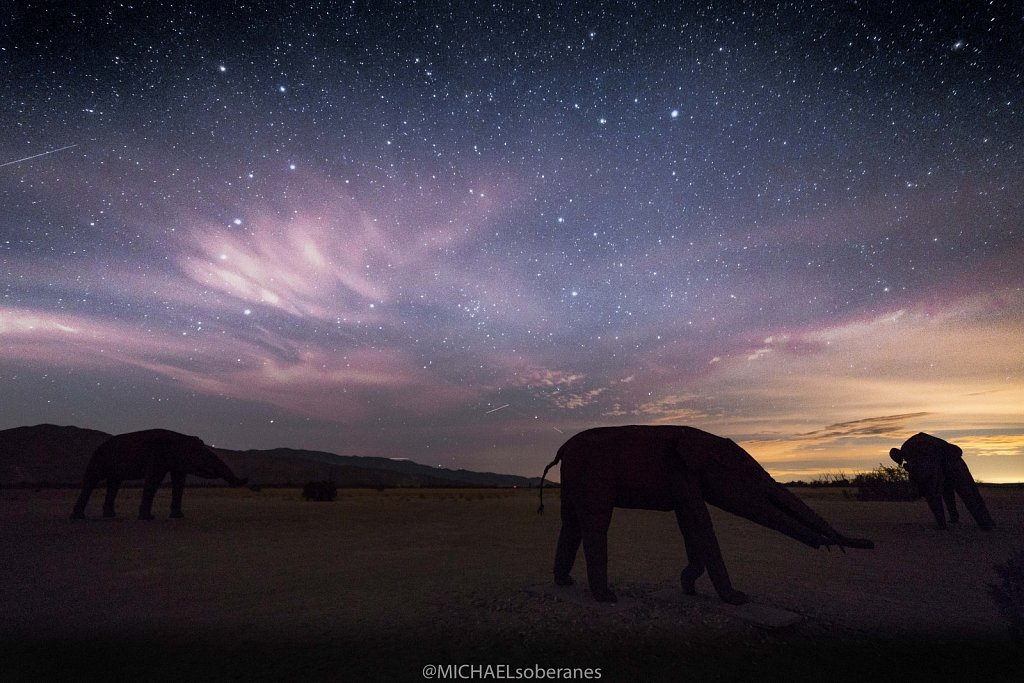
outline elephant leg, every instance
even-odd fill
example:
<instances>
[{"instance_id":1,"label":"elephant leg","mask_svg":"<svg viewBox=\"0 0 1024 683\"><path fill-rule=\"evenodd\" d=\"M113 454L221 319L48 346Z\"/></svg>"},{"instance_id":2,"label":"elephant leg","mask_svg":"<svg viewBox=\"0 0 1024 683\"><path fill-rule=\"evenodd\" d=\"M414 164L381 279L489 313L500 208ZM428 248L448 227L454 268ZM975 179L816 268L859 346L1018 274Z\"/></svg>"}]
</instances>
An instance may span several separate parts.
<instances>
[{"instance_id":1,"label":"elephant leg","mask_svg":"<svg viewBox=\"0 0 1024 683\"><path fill-rule=\"evenodd\" d=\"M945 512L943 506L942 496L938 494L926 496L927 503L932 513L937 525L937 529L944 530L947 528L945 517Z\"/></svg>"},{"instance_id":2,"label":"elephant leg","mask_svg":"<svg viewBox=\"0 0 1024 683\"><path fill-rule=\"evenodd\" d=\"M85 515L85 509L98 480L89 478L84 480L82 489L78 498L75 504L71 515L71 519L84 519Z\"/></svg>"},{"instance_id":3,"label":"elephant leg","mask_svg":"<svg viewBox=\"0 0 1024 683\"><path fill-rule=\"evenodd\" d=\"M558 540L554 564L554 580L557 585L565 586L572 585L573 581L570 574L575 561L582 538L582 533L576 513L572 506L563 498L561 509L561 518L562 524Z\"/></svg>"},{"instance_id":4,"label":"elephant leg","mask_svg":"<svg viewBox=\"0 0 1024 683\"><path fill-rule=\"evenodd\" d=\"M712 520L698 485L694 483L681 482L682 490L676 492L677 518L685 539L689 541L688 550L692 549L706 568L712 583L719 597L726 603L737 605L746 603L749 599L744 593L733 588L721 552L713 526Z\"/></svg>"},{"instance_id":5,"label":"elephant leg","mask_svg":"<svg viewBox=\"0 0 1024 683\"><path fill-rule=\"evenodd\" d=\"M987 531L994 528L994 522L967 465L959 457L950 466L950 477L953 487L980 528Z\"/></svg>"},{"instance_id":6,"label":"elephant leg","mask_svg":"<svg viewBox=\"0 0 1024 683\"><path fill-rule=\"evenodd\" d=\"M953 482L947 478L944 483L943 490L943 499L947 510L950 524L959 522L959 514L956 503L955 492L955 488Z\"/></svg>"},{"instance_id":7,"label":"elephant leg","mask_svg":"<svg viewBox=\"0 0 1024 683\"><path fill-rule=\"evenodd\" d=\"M681 514L677 510L676 514L677 522L682 533L686 550L688 564L684 568L681 572L680 579L684 593L688 595L696 595L695 583L705 572L705 564L699 550L686 532L686 525Z\"/></svg>"},{"instance_id":8,"label":"elephant leg","mask_svg":"<svg viewBox=\"0 0 1024 683\"><path fill-rule=\"evenodd\" d=\"M115 509L115 501L120 487L121 481L115 477L113 476L107 478L106 493L103 508L103 516L106 518L112 518L116 516Z\"/></svg>"},{"instance_id":9,"label":"elephant leg","mask_svg":"<svg viewBox=\"0 0 1024 683\"><path fill-rule=\"evenodd\" d=\"M608 576L607 565L608 561L607 540L607 535L612 515L612 509L610 506L605 510L584 513L577 511L587 568L588 582L592 593L595 599L600 602L617 602L617 596L608 588Z\"/></svg>"},{"instance_id":10,"label":"elephant leg","mask_svg":"<svg viewBox=\"0 0 1024 683\"><path fill-rule=\"evenodd\" d=\"M186 476L184 472L172 472L171 476L172 488L172 496L170 518L183 518L184 516L181 508L183 492Z\"/></svg>"},{"instance_id":11,"label":"elephant leg","mask_svg":"<svg viewBox=\"0 0 1024 683\"><path fill-rule=\"evenodd\" d=\"M165 473L161 472L159 475L151 474L147 475L144 483L142 497L139 510L139 520L153 520L152 509L152 505L156 492L164 477Z\"/></svg>"}]
</instances>

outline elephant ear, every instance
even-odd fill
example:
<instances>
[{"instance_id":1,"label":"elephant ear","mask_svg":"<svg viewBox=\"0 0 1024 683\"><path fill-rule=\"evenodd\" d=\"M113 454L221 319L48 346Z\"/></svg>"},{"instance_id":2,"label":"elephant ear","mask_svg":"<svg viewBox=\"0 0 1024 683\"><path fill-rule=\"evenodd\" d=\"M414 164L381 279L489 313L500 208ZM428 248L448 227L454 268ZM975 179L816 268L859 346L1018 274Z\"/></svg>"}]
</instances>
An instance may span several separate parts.
<instances>
[{"instance_id":1,"label":"elephant ear","mask_svg":"<svg viewBox=\"0 0 1024 683\"><path fill-rule=\"evenodd\" d=\"M904 461L903 454L899 448L891 448L889 453L890 459L898 465L902 465Z\"/></svg>"}]
</instances>

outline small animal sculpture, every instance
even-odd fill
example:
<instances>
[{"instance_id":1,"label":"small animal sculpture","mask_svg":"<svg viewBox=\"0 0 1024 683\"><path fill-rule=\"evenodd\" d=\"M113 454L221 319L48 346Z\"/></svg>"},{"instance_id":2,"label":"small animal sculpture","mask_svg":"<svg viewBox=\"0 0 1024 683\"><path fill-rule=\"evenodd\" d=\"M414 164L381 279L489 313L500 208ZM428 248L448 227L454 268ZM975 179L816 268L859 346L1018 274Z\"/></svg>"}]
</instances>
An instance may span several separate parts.
<instances>
[{"instance_id":1,"label":"small animal sculpture","mask_svg":"<svg viewBox=\"0 0 1024 683\"><path fill-rule=\"evenodd\" d=\"M994 529L994 523L969 469L962 458L962 449L944 440L922 432L910 437L901 447L890 449L890 458L907 470L909 476L925 498L940 530L947 528L943 501L948 509L949 521L954 524L960 519L954 495L958 493L964 504L982 530Z\"/></svg>"},{"instance_id":2,"label":"small animal sculpture","mask_svg":"<svg viewBox=\"0 0 1024 683\"><path fill-rule=\"evenodd\" d=\"M311 501L330 502L335 500L337 496L337 486L335 482L331 480L319 481L308 482L304 485L302 497L307 501Z\"/></svg>"},{"instance_id":3,"label":"small animal sculpture","mask_svg":"<svg viewBox=\"0 0 1024 683\"><path fill-rule=\"evenodd\" d=\"M607 534L614 507L674 511L685 545L688 563L679 576L685 594L695 594L695 582L706 570L720 599L731 604L744 604L749 598L731 585L706 502L780 532L814 548L835 545L854 548L874 548L872 541L844 537L787 489L775 481L747 452L730 440L687 426L621 426L590 429L573 436L561 446L554 461L546 467L541 481L551 467L561 462L561 528L554 560L554 580L557 585L572 585L571 570L582 541L590 590L598 602L616 602L616 595L609 589L607 573Z\"/></svg>"},{"instance_id":4,"label":"small animal sculpture","mask_svg":"<svg viewBox=\"0 0 1024 683\"><path fill-rule=\"evenodd\" d=\"M86 506L93 490L100 480L105 479L107 484L106 496L103 508L103 517L115 517L114 503L121 483L125 480L144 479L143 495L139 510L139 520L152 520L151 507L155 493L167 474L171 474L172 494L170 518L183 518L181 503L186 474L209 479L225 479L232 487L246 484L247 480L236 477L227 465L197 437L162 429L153 429L113 436L95 450L87 466L83 479L83 487L72 512L71 519L84 519Z\"/></svg>"}]
</instances>

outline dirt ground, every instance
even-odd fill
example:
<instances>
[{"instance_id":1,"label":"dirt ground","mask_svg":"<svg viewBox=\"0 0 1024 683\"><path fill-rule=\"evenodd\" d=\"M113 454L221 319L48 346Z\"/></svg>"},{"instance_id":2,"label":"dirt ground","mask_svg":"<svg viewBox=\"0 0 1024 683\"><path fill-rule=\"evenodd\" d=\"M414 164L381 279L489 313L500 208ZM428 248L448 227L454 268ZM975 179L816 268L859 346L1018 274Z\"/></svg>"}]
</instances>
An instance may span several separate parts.
<instances>
[{"instance_id":1,"label":"dirt ground","mask_svg":"<svg viewBox=\"0 0 1024 683\"><path fill-rule=\"evenodd\" d=\"M925 503L863 503L824 488L797 493L844 534L874 539L875 551L817 551L729 514L715 512L716 528L734 585L760 605L783 608L804 616L800 624L776 630L748 622L715 598L706 576L697 585L703 595L673 603L653 595L677 584L686 553L672 514L616 509L609 540L611 582L630 607L617 609L528 592L527 587L547 584L559 525L556 490L547 491L547 514L535 515L537 490L343 490L334 503L305 503L298 490L188 489L184 498L185 520L168 520L169 490L158 493L152 523L133 519L141 491L128 488L119 496L119 519L100 519L101 492L94 495L87 521L68 520L76 491L0 491L0 658L3 680L354 680L422 681L426 664L496 666L460 672L482 679L567 677L564 668L599 669L601 681L890 679L908 674L1019 681L1024 645L1009 640L1008 624L988 592L998 578L993 567L1024 546L1024 489L983 490L998 527L991 533L980 532L968 515L949 532L936 531ZM585 578L582 552L574 576Z\"/></svg>"}]
</instances>

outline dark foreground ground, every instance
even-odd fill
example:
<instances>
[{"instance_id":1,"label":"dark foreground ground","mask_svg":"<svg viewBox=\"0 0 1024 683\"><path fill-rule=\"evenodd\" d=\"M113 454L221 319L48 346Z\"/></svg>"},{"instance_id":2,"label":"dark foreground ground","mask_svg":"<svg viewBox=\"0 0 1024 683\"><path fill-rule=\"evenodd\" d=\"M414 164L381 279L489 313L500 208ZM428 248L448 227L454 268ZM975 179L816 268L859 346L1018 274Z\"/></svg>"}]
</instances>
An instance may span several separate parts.
<instances>
[{"instance_id":1,"label":"dark foreground ground","mask_svg":"<svg viewBox=\"0 0 1024 683\"><path fill-rule=\"evenodd\" d=\"M122 491L118 520L98 519L100 500L94 498L87 521L67 520L76 491L0 491L0 680L344 680L422 681L425 665L493 665L476 671L476 680L553 680L558 668L600 669L601 681L788 680L1021 680L1024 644L1013 642L987 586L1000 581L993 568L1024 546L1024 490L984 490L998 530L983 534L968 516L949 533L935 531L924 503L859 503L834 490L800 491L807 502L843 532L876 540L875 551L815 551L731 515L715 513L718 533L733 582L759 605L783 608L803 616L800 624L775 629L747 622L714 598L706 577L697 586L704 595L678 603L658 598L659 591L674 587L686 554L672 514L617 510L609 539L612 584L627 606L616 609L523 590L547 583L558 527L557 492L549 492L548 514L536 516L536 491L342 491L334 503L306 503L296 490L189 489L185 495L186 520L167 520L168 490L158 494L153 523L134 520L139 490ZM574 576L585 577L582 555ZM464 667L462 681L475 673Z\"/></svg>"}]
</instances>

